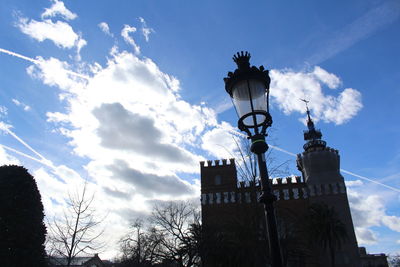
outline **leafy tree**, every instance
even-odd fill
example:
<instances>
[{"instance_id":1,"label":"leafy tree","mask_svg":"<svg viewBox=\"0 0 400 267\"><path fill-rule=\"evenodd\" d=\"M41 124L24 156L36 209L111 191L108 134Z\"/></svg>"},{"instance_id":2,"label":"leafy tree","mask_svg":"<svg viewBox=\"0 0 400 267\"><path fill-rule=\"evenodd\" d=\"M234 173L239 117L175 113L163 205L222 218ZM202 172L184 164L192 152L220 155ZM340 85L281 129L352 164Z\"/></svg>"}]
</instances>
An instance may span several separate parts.
<instances>
[{"instance_id":1,"label":"leafy tree","mask_svg":"<svg viewBox=\"0 0 400 267\"><path fill-rule=\"evenodd\" d=\"M331 266L335 266L335 254L336 250L340 249L345 240L347 240L348 236L345 224L339 219L337 214L333 207L330 207L325 204L315 203L311 205L310 204L309 208L305 223L306 228L306 232L309 238L309 241L313 244L321 247L329 252L331 260Z\"/></svg>"},{"instance_id":2,"label":"leafy tree","mask_svg":"<svg viewBox=\"0 0 400 267\"><path fill-rule=\"evenodd\" d=\"M58 220L54 218L53 221L48 223L49 227L49 250L53 256L61 257L66 260L68 266L70 266L73 259L81 254L92 254L96 252L105 245L98 241L104 230L99 230L98 227L102 220L103 219L96 218L95 210L92 206L94 198L94 195L87 197L87 184L85 183L81 193L77 193L76 195L69 195L68 208L64 211L63 218Z\"/></svg>"},{"instance_id":3,"label":"leafy tree","mask_svg":"<svg viewBox=\"0 0 400 267\"><path fill-rule=\"evenodd\" d=\"M45 250L44 245L46 232L46 228L43 222L44 215L41 197L34 179L24 167L13 165L7 166L5 165L0 167L0 253L1 265L10 267L15 266L21 267L28 266L45 266Z\"/></svg>"}]
</instances>

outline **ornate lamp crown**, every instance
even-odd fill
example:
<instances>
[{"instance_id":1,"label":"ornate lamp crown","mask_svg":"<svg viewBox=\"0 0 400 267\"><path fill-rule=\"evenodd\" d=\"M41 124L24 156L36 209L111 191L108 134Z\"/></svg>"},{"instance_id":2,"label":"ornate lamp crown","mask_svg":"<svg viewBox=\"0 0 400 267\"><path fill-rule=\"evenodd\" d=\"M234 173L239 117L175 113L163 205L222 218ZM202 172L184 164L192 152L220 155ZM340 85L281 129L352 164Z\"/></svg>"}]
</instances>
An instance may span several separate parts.
<instances>
[{"instance_id":1,"label":"ornate lamp crown","mask_svg":"<svg viewBox=\"0 0 400 267\"><path fill-rule=\"evenodd\" d=\"M251 56L249 52L240 51L236 53L233 57L233 61L237 64L238 68L233 72L228 72L228 77L224 78L226 92L227 91L232 98L232 88L234 84L242 80L246 80L253 79L259 80L265 83L265 86L267 90L269 89L270 79L269 75L269 71L262 66L258 68L254 66L250 66L250 62L249 61Z\"/></svg>"},{"instance_id":2,"label":"ornate lamp crown","mask_svg":"<svg viewBox=\"0 0 400 267\"><path fill-rule=\"evenodd\" d=\"M250 53L246 51L246 52L241 51L240 53L238 52L233 56L233 60L237 65L239 69L248 68L250 68L250 64L249 61L251 57Z\"/></svg>"}]
</instances>

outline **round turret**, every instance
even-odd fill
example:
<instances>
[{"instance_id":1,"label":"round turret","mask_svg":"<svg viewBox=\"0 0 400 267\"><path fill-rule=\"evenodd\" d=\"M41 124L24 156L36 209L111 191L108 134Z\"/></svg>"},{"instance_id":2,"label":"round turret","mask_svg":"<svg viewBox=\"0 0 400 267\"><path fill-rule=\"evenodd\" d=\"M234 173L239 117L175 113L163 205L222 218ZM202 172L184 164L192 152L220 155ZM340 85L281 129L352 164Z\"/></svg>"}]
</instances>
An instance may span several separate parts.
<instances>
[{"instance_id":1,"label":"round turret","mask_svg":"<svg viewBox=\"0 0 400 267\"><path fill-rule=\"evenodd\" d=\"M304 133L304 139L306 142L303 147L305 151L297 156L297 167L302 173L305 181L309 184L327 184L339 182L343 182L344 179L340 173L340 157L338 151L326 146L326 142L321 139L322 135L321 131L316 129L313 121L311 118L307 100L302 99L302 101L306 103L307 121L307 129Z\"/></svg>"},{"instance_id":2,"label":"round turret","mask_svg":"<svg viewBox=\"0 0 400 267\"><path fill-rule=\"evenodd\" d=\"M297 160L297 165L298 169L302 172L304 179L307 184L329 184L339 182L343 182L343 178L340 172L340 157L337 150L327 147L314 147L313 149L309 149L298 155Z\"/></svg>"}]
</instances>

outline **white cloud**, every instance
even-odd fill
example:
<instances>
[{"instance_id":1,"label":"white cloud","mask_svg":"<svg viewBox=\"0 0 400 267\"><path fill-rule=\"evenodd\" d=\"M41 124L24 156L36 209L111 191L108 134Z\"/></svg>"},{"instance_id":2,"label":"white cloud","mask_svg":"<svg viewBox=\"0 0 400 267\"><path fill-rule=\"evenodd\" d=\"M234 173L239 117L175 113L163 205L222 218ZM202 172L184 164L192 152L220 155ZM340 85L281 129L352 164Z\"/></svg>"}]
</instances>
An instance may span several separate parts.
<instances>
[{"instance_id":1,"label":"white cloud","mask_svg":"<svg viewBox=\"0 0 400 267\"><path fill-rule=\"evenodd\" d=\"M270 92L273 103L287 115L294 112L305 113L304 103L299 100L305 98L310 101L309 107L312 112L313 119L318 120L322 120L326 122L332 122L336 124L343 124L355 116L362 109L361 96L361 92L351 88L346 88L336 96L328 95L323 92L324 85L332 89L337 88L340 84L340 79L336 76L328 72L317 66L310 72L296 72L289 70L273 70L270 72L271 78L271 88Z\"/></svg>"},{"instance_id":2,"label":"white cloud","mask_svg":"<svg viewBox=\"0 0 400 267\"><path fill-rule=\"evenodd\" d=\"M353 217L353 221L357 227L363 227L380 226L382 217L385 215L385 210L384 205L382 200L379 196L375 195L363 196L353 190L349 189L348 192L348 196Z\"/></svg>"},{"instance_id":3,"label":"white cloud","mask_svg":"<svg viewBox=\"0 0 400 267\"><path fill-rule=\"evenodd\" d=\"M26 18L20 18L16 26L24 33L35 39L40 42L46 40L50 40L55 43L58 47L65 48L69 49L75 47L82 48L82 46L86 44L86 41L81 38L73 29L68 23L59 21L55 22L55 23L49 19L46 19L42 21L30 20Z\"/></svg>"},{"instance_id":4,"label":"white cloud","mask_svg":"<svg viewBox=\"0 0 400 267\"><path fill-rule=\"evenodd\" d=\"M16 99L12 99L12 102L16 105L23 108L24 111L28 111L32 109L31 108L30 106L25 104L26 103L23 103Z\"/></svg>"},{"instance_id":5,"label":"white cloud","mask_svg":"<svg viewBox=\"0 0 400 267\"><path fill-rule=\"evenodd\" d=\"M0 145L0 166L5 165L21 165L21 162L15 157L7 153L5 149Z\"/></svg>"},{"instance_id":6,"label":"white cloud","mask_svg":"<svg viewBox=\"0 0 400 267\"><path fill-rule=\"evenodd\" d=\"M375 232L367 228L357 227L355 227L355 231L357 238L357 240L359 245L369 245L376 244L378 241L378 239Z\"/></svg>"},{"instance_id":7,"label":"white cloud","mask_svg":"<svg viewBox=\"0 0 400 267\"><path fill-rule=\"evenodd\" d=\"M83 85L82 79L78 78L74 76L69 73L70 66L67 62L61 61L55 58L51 58L46 60L41 57L36 57L39 63L32 65L27 68L27 73L33 78L41 80L44 84L62 89L65 93L59 95L61 100L67 97L68 93L73 92L77 90L81 90Z\"/></svg>"},{"instance_id":8,"label":"white cloud","mask_svg":"<svg viewBox=\"0 0 400 267\"><path fill-rule=\"evenodd\" d=\"M178 80L160 71L156 64L149 59L140 59L129 52L119 52L115 48L105 68L96 63L94 73L87 81L68 74L71 68L69 64L53 58L46 60L39 58L40 64L33 65L28 68L28 73L33 77L41 80L46 84L60 89L60 94L67 105L65 112L47 112L48 121L56 123L60 132L70 139L70 144L77 155L87 158L89 162L85 168L106 198L112 195L114 203L125 201L137 203L136 211L144 210L145 200L152 196L151 192L144 193L142 179L152 183L149 190L159 188L164 192L157 195L162 199L181 198L193 195L200 190L198 184L180 179L176 174L177 172L198 173L198 162L203 159L192 151L200 146L200 136L216 125L215 113L210 109L202 105L192 105L180 99L179 92L180 88ZM130 206L123 204L121 210ZM180 192L174 192L178 187ZM105 207L111 207L108 203Z\"/></svg>"},{"instance_id":9,"label":"white cloud","mask_svg":"<svg viewBox=\"0 0 400 267\"><path fill-rule=\"evenodd\" d=\"M394 231L400 232L400 217L387 215L383 199L380 196L372 194L362 194L349 187L348 189L348 197L358 243L362 245L374 244L378 242L379 238L374 230L370 228L375 227L385 226Z\"/></svg>"},{"instance_id":10,"label":"white cloud","mask_svg":"<svg viewBox=\"0 0 400 267\"><path fill-rule=\"evenodd\" d=\"M79 61L81 60L80 53L81 49L85 46L87 45L87 41L85 40L79 35L78 41L76 42L75 47L76 45L77 56L77 60Z\"/></svg>"},{"instance_id":11,"label":"white cloud","mask_svg":"<svg viewBox=\"0 0 400 267\"><path fill-rule=\"evenodd\" d=\"M50 17L54 17L58 15L62 16L64 19L68 20L72 20L76 18L77 16L78 15L74 13L67 9L62 1L56 0L52 0L53 4L50 8L46 8L44 12L41 15L42 19Z\"/></svg>"},{"instance_id":12,"label":"white cloud","mask_svg":"<svg viewBox=\"0 0 400 267\"><path fill-rule=\"evenodd\" d=\"M133 33L134 33L138 30L135 27L127 25L124 25L124 27L121 32L121 35L128 44L132 45L132 46L134 50L135 54L140 54L140 48L136 43L134 39L128 34Z\"/></svg>"},{"instance_id":13,"label":"white cloud","mask_svg":"<svg viewBox=\"0 0 400 267\"><path fill-rule=\"evenodd\" d=\"M29 20L28 18L20 17L17 22L16 25L22 32L40 42L47 40L51 41L57 46L66 49L76 48L76 54L75 59L80 62L81 59L80 52L83 47L87 45L87 41L83 39L80 33L76 33L70 25L63 21L57 21L55 22L47 18L52 18L58 16L58 15L67 20L73 20L78 16L66 8L63 2L58 0L52 0L53 4L50 8L46 8L44 12L41 15L42 21L37 21L33 19Z\"/></svg>"},{"instance_id":14,"label":"white cloud","mask_svg":"<svg viewBox=\"0 0 400 267\"><path fill-rule=\"evenodd\" d=\"M0 121L0 130L2 130L6 132L7 132L7 130L12 128L12 125L5 123L2 121Z\"/></svg>"},{"instance_id":15,"label":"white cloud","mask_svg":"<svg viewBox=\"0 0 400 267\"><path fill-rule=\"evenodd\" d=\"M6 116L7 116L8 112L8 111L7 107L3 106L0 105L0 118L2 118Z\"/></svg>"},{"instance_id":16,"label":"white cloud","mask_svg":"<svg viewBox=\"0 0 400 267\"><path fill-rule=\"evenodd\" d=\"M326 84L329 88L334 89L338 87L341 83L340 79L335 75L331 73L329 73L325 70L318 66L315 66L313 73L314 76L319 79L322 83Z\"/></svg>"},{"instance_id":17,"label":"white cloud","mask_svg":"<svg viewBox=\"0 0 400 267\"><path fill-rule=\"evenodd\" d=\"M98 26L106 35L113 36L113 35L110 31L109 26L106 22L102 22L98 24Z\"/></svg>"},{"instance_id":18,"label":"white cloud","mask_svg":"<svg viewBox=\"0 0 400 267\"><path fill-rule=\"evenodd\" d=\"M382 223L390 229L397 232L400 232L400 218L396 216L389 216L387 215L382 217Z\"/></svg>"},{"instance_id":19,"label":"white cloud","mask_svg":"<svg viewBox=\"0 0 400 267\"><path fill-rule=\"evenodd\" d=\"M143 19L145 18L139 17L139 21L140 21L142 25L141 30L142 33L145 38L146 42L150 41L149 40L149 38L150 34L155 32L154 29L148 27L146 21Z\"/></svg>"},{"instance_id":20,"label":"white cloud","mask_svg":"<svg viewBox=\"0 0 400 267\"><path fill-rule=\"evenodd\" d=\"M232 108L233 106L232 102L230 98L231 97L225 96L222 101L221 101L214 106L213 107L213 108L217 114L223 113L223 112Z\"/></svg>"},{"instance_id":21,"label":"white cloud","mask_svg":"<svg viewBox=\"0 0 400 267\"><path fill-rule=\"evenodd\" d=\"M202 137L202 142L201 147L211 155L219 159L224 159L231 158L235 157L234 154L238 149L238 148L232 136L225 128L229 128L233 130L232 126L225 122L221 122L222 127L215 128L205 133Z\"/></svg>"}]
</instances>

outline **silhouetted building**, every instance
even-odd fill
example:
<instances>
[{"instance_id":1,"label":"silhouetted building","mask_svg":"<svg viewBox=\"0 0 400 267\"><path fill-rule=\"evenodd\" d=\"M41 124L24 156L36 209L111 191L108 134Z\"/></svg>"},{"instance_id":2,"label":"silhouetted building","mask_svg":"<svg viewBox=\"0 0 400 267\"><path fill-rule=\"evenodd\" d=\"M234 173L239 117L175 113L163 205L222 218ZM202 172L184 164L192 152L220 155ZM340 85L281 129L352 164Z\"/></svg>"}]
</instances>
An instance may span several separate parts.
<instances>
[{"instance_id":1,"label":"silhouetted building","mask_svg":"<svg viewBox=\"0 0 400 267\"><path fill-rule=\"evenodd\" d=\"M386 267L388 266L387 257L384 253L376 254L367 254L366 249L365 247L360 247L359 250L359 252L361 260L361 266L364 267Z\"/></svg>"},{"instance_id":2,"label":"silhouetted building","mask_svg":"<svg viewBox=\"0 0 400 267\"><path fill-rule=\"evenodd\" d=\"M273 179L272 185L274 194L277 198L276 205L281 246L283 256L286 266L331 266L332 255L329 250L324 248L324 244L312 243L308 238L309 234L304 226L308 220L307 213L310 206L316 203L324 204L328 207L333 207L337 214L337 218L344 223L347 237L340 246L335 247L334 252L335 266L351 267L358 266L388 266L385 255L377 256L364 253L360 256L349 206L344 179L340 172L340 158L338 150L326 146L326 142L321 139L322 135L320 131L316 130L307 110L308 118L308 130L304 132L305 143L303 152L297 155L297 167L302 172L302 177L290 177ZM238 181L235 159L200 162L201 170L201 197L203 230L205 234L219 235L223 236L215 242L225 240L245 228L245 234L236 241L220 243L220 247L232 243L239 247L249 238L249 245L252 241L254 248L246 256L250 261L245 265L235 266L265 266L269 261L265 227L265 219L263 206L256 201L261 191L258 181ZM204 252L203 261L205 266L213 266L215 260L219 260L217 253L231 253L220 257L234 257L246 247L235 249L219 250L218 245L213 244L211 251ZM365 265L367 261L374 265ZM255 248L260 251L253 252Z\"/></svg>"},{"instance_id":3,"label":"silhouetted building","mask_svg":"<svg viewBox=\"0 0 400 267\"><path fill-rule=\"evenodd\" d=\"M95 256L89 257L77 257L73 258L70 264L71 267L102 267L109 266L109 265L105 263L99 258L98 254L93 255ZM60 267L67 266L68 262L66 258L64 257L54 257L50 256L48 261L49 263L48 265L51 267Z\"/></svg>"}]
</instances>

